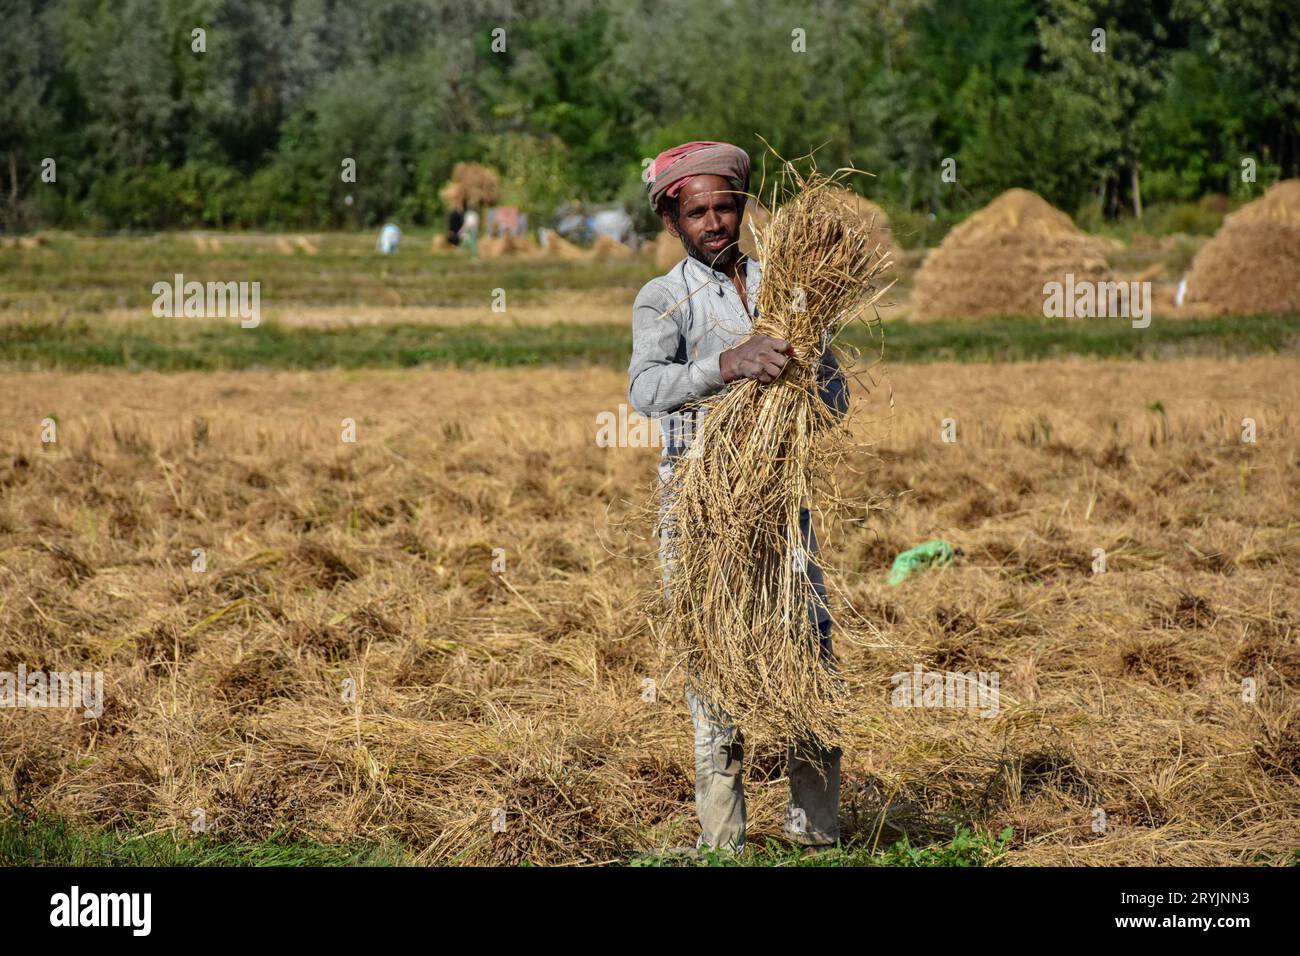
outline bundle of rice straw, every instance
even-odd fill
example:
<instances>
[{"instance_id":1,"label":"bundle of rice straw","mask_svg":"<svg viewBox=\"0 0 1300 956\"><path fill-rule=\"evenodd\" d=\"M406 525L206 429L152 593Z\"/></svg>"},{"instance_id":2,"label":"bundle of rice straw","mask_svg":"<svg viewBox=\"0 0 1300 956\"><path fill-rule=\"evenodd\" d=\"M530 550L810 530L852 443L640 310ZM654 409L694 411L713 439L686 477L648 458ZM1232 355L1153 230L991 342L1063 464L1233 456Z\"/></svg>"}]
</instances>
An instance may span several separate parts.
<instances>
[{"instance_id":1,"label":"bundle of rice straw","mask_svg":"<svg viewBox=\"0 0 1300 956\"><path fill-rule=\"evenodd\" d=\"M440 191L440 196L449 207L461 208L495 204L501 196L500 179L496 172L490 168L477 163L467 162L459 162L454 167L449 182L444 185Z\"/></svg>"},{"instance_id":2,"label":"bundle of rice straw","mask_svg":"<svg viewBox=\"0 0 1300 956\"><path fill-rule=\"evenodd\" d=\"M820 397L816 372L825 347L849 321L859 318L889 287L877 289L875 279L892 264L868 226L837 202L831 190L848 169L826 176L813 172L806 178L786 161L769 208L777 207L778 191L785 198L758 239L762 271L754 332L788 340L794 351L781 376L769 385L742 378L704 405L689 452L678 459L664 496L663 515L669 539L667 614L659 637L689 661L692 683L750 733L803 744L835 746L841 743L848 696L841 676L821 660L819 632L808 608L818 598L806 570L814 561L800 532L798 513L821 493L832 500L833 470L849 444L847 429Z\"/></svg>"}]
</instances>

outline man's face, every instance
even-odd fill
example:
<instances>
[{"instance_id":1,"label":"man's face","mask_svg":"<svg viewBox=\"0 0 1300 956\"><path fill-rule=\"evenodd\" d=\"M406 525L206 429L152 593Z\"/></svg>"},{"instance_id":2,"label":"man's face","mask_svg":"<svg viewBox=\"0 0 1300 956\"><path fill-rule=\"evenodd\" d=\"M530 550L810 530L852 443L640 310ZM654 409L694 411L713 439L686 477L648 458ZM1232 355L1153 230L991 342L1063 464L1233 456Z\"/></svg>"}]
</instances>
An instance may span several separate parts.
<instances>
[{"instance_id":1,"label":"man's face","mask_svg":"<svg viewBox=\"0 0 1300 956\"><path fill-rule=\"evenodd\" d=\"M688 254L712 268L723 270L737 261L741 254L739 242L745 197L734 189L724 178L714 175L701 175L688 180L678 193L679 214L675 223L668 211L661 214L665 227L681 239Z\"/></svg>"}]
</instances>

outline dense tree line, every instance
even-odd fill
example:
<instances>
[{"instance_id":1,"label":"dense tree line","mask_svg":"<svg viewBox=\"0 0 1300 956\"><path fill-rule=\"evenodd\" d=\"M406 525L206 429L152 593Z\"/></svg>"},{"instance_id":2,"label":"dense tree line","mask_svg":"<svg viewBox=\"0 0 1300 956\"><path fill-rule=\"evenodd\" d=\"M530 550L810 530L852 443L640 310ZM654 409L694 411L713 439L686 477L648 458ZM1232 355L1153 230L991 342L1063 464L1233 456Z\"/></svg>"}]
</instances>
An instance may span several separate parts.
<instances>
[{"instance_id":1,"label":"dense tree line","mask_svg":"<svg viewBox=\"0 0 1300 956\"><path fill-rule=\"evenodd\" d=\"M457 160L478 160L502 171L506 198L546 218L567 200L625 201L642 216L641 161L674 142L695 138L733 140L761 157L760 135L785 156L817 148L821 166L854 165L877 175L861 188L892 208L955 215L1014 185L1030 187L1070 212L1131 216L1144 203L1190 200L1209 192L1256 195L1272 180L1300 175L1300 9L1294 0L819 0L783 4L681 0L0 0L0 217L8 230L49 224L90 228L185 226L301 227L439 222L445 213L438 191ZM1242 181L1243 160L1254 161L1257 183ZM355 182L346 181L346 159L355 161Z\"/></svg>"}]
</instances>

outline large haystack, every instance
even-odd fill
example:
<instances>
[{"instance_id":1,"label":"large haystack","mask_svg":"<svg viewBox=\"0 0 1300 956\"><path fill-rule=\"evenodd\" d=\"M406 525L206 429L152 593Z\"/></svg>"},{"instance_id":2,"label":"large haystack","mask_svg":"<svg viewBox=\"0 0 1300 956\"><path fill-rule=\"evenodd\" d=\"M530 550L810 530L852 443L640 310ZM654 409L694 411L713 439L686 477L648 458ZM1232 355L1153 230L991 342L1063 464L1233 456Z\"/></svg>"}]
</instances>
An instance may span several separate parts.
<instances>
[{"instance_id":1,"label":"large haystack","mask_svg":"<svg viewBox=\"0 0 1300 956\"><path fill-rule=\"evenodd\" d=\"M914 319L995 315L1042 315L1045 298L1043 288L1048 281L1066 282L1066 275L1072 273L1075 280L1111 281L1113 277L1105 256L1105 242L1078 229L1069 216L1052 206L1033 192L1016 188L1006 192L951 230L939 247L930 252L916 276L911 311Z\"/></svg>"},{"instance_id":2,"label":"large haystack","mask_svg":"<svg viewBox=\"0 0 1300 956\"><path fill-rule=\"evenodd\" d=\"M1187 278L1185 302L1211 313L1244 313L1260 311L1300 311L1300 179L1278 182L1261 198L1248 204L1226 218L1218 233L1196 254Z\"/></svg>"}]
</instances>

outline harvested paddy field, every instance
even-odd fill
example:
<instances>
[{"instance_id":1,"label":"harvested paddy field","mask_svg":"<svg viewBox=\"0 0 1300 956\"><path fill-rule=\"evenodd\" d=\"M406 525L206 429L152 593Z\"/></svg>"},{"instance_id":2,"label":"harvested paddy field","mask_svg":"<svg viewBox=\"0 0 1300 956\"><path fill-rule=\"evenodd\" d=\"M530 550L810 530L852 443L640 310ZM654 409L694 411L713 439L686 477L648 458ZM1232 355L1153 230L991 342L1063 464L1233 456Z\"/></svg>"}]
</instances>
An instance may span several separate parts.
<instances>
[{"instance_id":1,"label":"harvested paddy field","mask_svg":"<svg viewBox=\"0 0 1300 956\"><path fill-rule=\"evenodd\" d=\"M189 831L199 809L212 839L239 841L284 834L331 842L396 841L423 863L597 863L695 839L691 729L678 670L657 655L639 600L658 575L646 527L624 518L649 495L657 449L598 446L598 415L626 402L626 375L597 367L206 372L4 371L8 411L0 427L0 668L103 671L104 713L14 709L0 723L0 781L20 810L123 831ZM862 622L835 647L855 702L841 804L846 841L941 843L959 826L1013 832L1008 864L1215 864L1288 862L1300 839L1300 468L1300 364L1289 355L1245 359L896 365L853 412L861 438L873 442L844 482L879 506L825 528L823 551ZM915 669L1000 675L997 710L892 706L892 676ZM779 838L786 798L782 746L755 738L746 755L751 841ZM884 577L896 553L934 536L963 549L957 563L888 588Z\"/></svg>"}]
</instances>

